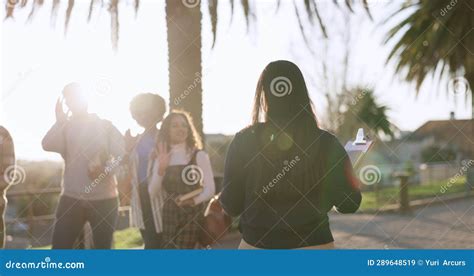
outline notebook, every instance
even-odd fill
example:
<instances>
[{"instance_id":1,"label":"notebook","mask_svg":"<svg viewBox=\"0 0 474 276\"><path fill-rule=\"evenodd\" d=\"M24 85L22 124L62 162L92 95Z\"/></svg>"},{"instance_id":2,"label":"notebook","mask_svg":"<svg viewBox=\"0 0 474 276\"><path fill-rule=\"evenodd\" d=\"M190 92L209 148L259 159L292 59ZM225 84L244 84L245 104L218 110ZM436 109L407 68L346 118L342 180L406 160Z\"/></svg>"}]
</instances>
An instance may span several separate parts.
<instances>
[{"instance_id":1,"label":"notebook","mask_svg":"<svg viewBox=\"0 0 474 276\"><path fill-rule=\"evenodd\" d=\"M178 203L179 202L182 202L187 200L193 198L198 195L203 191L203 187L202 186L193 191L182 195L177 198Z\"/></svg>"},{"instance_id":2,"label":"notebook","mask_svg":"<svg viewBox=\"0 0 474 276\"><path fill-rule=\"evenodd\" d=\"M357 167L360 163L365 155L370 149L373 145L374 143L375 142L370 140L365 136L363 128L359 128L356 137L354 141L348 141L346 145L345 144L345 149L349 156L353 165L353 167Z\"/></svg>"}]
</instances>

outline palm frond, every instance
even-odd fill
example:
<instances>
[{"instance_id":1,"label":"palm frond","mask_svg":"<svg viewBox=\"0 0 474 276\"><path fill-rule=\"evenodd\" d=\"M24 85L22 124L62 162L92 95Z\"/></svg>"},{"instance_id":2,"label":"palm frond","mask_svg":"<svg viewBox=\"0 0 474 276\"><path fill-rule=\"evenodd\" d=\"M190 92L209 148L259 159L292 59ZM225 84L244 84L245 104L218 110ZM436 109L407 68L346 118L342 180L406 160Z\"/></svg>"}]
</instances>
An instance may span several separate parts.
<instances>
[{"instance_id":1,"label":"palm frond","mask_svg":"<svg viewBox=\"0 0 474 276\"><path fill-rule=\"evenodd\" d=\"M246 22L247 29L249 28L250 22L250 13L251 15L249 0L241 0L241 3L243 10Z\"/></svg>"},{"instance_id":2,"label":"palm frond","mask_svg":"<svg viewBox=\"0 0 474 276\"><path fill-rule=\"evenodd\" d=\"M136 16L138 15L138 11L140 6L140 0L135 0L134 3L135 14Z\"/></svg>"},{"instance_id":3,"label":"palm frond","mask_svg":"<svg viewBox=\"0 0 474 276\"><path fill-rule=\"evenodd\" d=\"M316 0L304 0L305 13L308 17L311 24L314 24L316 18L321 31L326 39L328 36L328 32L321 15ZM118 6L119 0L106 0L111 19L111 30L112 43L115 49L118 44L119 33ZM213 39L212 48L215 44L217 35L218 15L218 0L209 0L208 9L210 16ZM253 21L257 18L250 0L240 0L240 4L242 8L246 24L248 30ZM75 4L75 0L68 0L65 18L64 32L67 33L68 27ZM303 22L301 13L294 2L294 9L298 22L298 26L303 36L306 44L308 42L305 32L305 25ZM13 17L15 9L19 7L23 8L27 6L28 0L21 0L20 5L6 5L6 18ZM61 0L53 0L53 6L51 12L51 20L53 24L57 17L58 10ZM43 4L44 0L33 0L34 2L29 15L29 20L33 17L37 10L37 8ZM90 0L87 21L90 22L94 10L99 0ZM345 0L345 6L352 12L355 0ZM231 22L235 9L235 0L230 0L231 14ZM140 6L140 0L133 0L136 15ZM278 11L282 3L282 0L276 0L276 10ZM364 7L370 15L366 0L363 0ZM334 5L340 7L338 0L333 0ZM102 5L104 5L104 0L101 0Z\"/></svg>"},{"instance_id":4,"label":"palm frond","mask_svg":"<svg viewBox=\"0 0 474 276\"><path fill-rule=\"evenodd\" d=\"M5 8L6 8L6 15L4 20L8 19L9 18L13 18L14 11L15 9L15 5L9 5L7 4Z\"/></svg>"},{"instance_id":5,"label":"palm frond","mask_svg":"<svg viewBox=\"0 0 474 276\"><path fill-rule=\"evenodd\" d=\"M313 25L314 22L312 10L312 1L310 0L304 0L304 4L306 12L308 15L310 21Z\"/></svg>"},{"instance_id":6,"label":"palm frond","mask_svg":"<svg viewBox=\"0 0 474 276\"><path fill-rule=\"evenodd\" d=\"M51 11L51 25L53 25L54 26L56 21L59 8L60 4L60 0L53 0Z\"/></svg>"},{"instance_id":7,"label":"palm frond","mask_svg":"<svg viewBox=\"0 0 474 276\"><path fill-rule=\"evenodd\" d=\"M234 22L233 21L233 18L235 6L234 0L230 0L230 8L231 12L230 17L230 23Z\"/></svg>"},{"instance_id":8,"label":"palm frond","mask_svg":"<svg viewBox=\"0 0 474 276\"><path fill-rule=\"evenodd\" d=\"M27 19L28 21L32 21L31 20L33 17L35 13L35 10L39 8L43 5L44 1L42 0L35 0L32 5L32 7Z\"/></svg>"},{"instance_id":9,"label":"palm frond","mask_svg":"<svg viewBox=\"0 0 474 276\"><path fill-rule=\"evenodd\" d=\"M352 8L352 0L345 0L346 7L353 13L354 11Z\"/></svg>"},{"instance_id":10,"label":"palm frond","mask_svg":"<svg viewBox=\"0 0 474 276\"><path fill-rule=\"evenodd\" d=\"M111 0L109 8L109 11L111 15L111 41L114 49L116 50L118 46L119 34L119 21L118 8L118 4L119 0Z\"/></svg>"},{"instance_id":11,"label":"palm frond","mask_svg":"<svg viewBox=\"0 0 474 276\"><path fill-rule=\"evenodd\" d=\"M295 0L293 0L293 4L295 13L298 23L299 28L304 42L308 49L312 54L314 54L311 47L310 48L310 43L306 35L304 25L302 21L298 7Z\"/></svg>"},{"instance_id":12,"label":"palm frond","mask_svg":"<svg viewBox=\"0 0 474 276\"><path fill-rule=\"evenodd\" d=\"M281 4L281 0L277 0L277 2L275 12L279 12L278 11L280 8Z\"/></svg>"},{"instance_id":13,"label":"palm frond","mask_svg":"<svg viewBox=\"0 0 474 276\"><path fill-rule=\"evenodd\" d=\"M474 21L466 0L459 0L456 5L446 11L446 3L441 1L432 1L420 0L415 3L402 6L397 12L405 12L409 7L414 9L400 22L391 28L387 34L384 43L392 42L395 37L399 37L388 55L387 62L392 61L396 63L396 72L402 75L407 81L416 83L417 92L428 75L440 78L448 69L448 74L453 76L459 74L460 70L464 71L466 76L474 72L474 59L473 53L474 38L468 35L474 27ZM440 72L438 77L436 72Z\"/></svg>"},{"instance_id":14,"label":"palm frond","mask_svg":"<svg viewBox=\"0 0 474 276\"><path fill-rule=\"evenodd\" d=\"M68 0L68 5L66 10L65 27L65 35L67 32L68 27L72 12L74 5L74 0Z\"/></svg>"},{"instance_id":15,"label":"palm frond","mask_svg":"<svg viewBox=\"0 0 474 276\"><path fill-rule=\"evenodd\" d=\"M323 34L325 38L327 38L329 37L327 33L326 28L318 9L317 4L315 0L313 0L313 9L316 16L318 20L319 25Z\"/></svg>"},{"instance_id":16,"label":"palm frond","mask_svg":"<svg viewBox=\"0 0 474 276\"><path fill-rule=\"evenodd\" d=\"M218 6L218 0L209 0L208 2L208 6L210 17L212 33L213 37L212 44L212 48L214 48L216 40L217 34L217 30L218 12L217 14Z\"/></svg>"},{"instance_id":17,"label":"palm frond","mask_svg":"<svg viewBox=\"0 0 474 276\"><path fill-rule=\"evenodd\" d=\"M366 11L370 19L373 20L373 18L369 7L368 0L363 0L363 4L364 8Z\"/></svg>"},{"instance_id":18,"label":"palm frond","mask_svg":"<svg viewBox=\"0 0 474 276\"><path fill-rule=\"evenodd\" d=\"M97 0L90 0L89 8L88 13L87 21L90 22L92 18L92 14L94 9L95 4Z\"/></svg>"}]
</instances>

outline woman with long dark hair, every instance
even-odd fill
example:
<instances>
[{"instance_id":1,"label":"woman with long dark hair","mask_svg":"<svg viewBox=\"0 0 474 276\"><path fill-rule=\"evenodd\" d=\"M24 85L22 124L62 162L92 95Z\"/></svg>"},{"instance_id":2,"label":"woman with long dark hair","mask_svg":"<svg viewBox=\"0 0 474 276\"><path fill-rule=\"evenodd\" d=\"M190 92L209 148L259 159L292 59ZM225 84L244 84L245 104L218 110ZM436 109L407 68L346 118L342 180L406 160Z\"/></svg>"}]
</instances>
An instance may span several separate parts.
<instances>
[{"instance_id":1,"label":"woman with long dark hair","mask_svg":"<svg viewBox=\"0 0 474 276\"><path fill-rule=\"evenodd\" d=\"M263 71L258 82L256 90L252 124L236 134L229 148L226 159L223 190L220 196L220 201L226 213L232 216L241 216L239 228L243 238L239 248L334 248L333 237L330 230L327 213L335 206L337 211L344 213L353 213L358 209L361 201L358 181L354 176L351 162L346 152L335 136L319 128L314 110L303 75L296 65L288 61L276 61L269 64Z\"/></svg>"},{"instance_id":2,"label":"woman with long dark hair","mask_svg":"<svg viewBox=\"0 0 474 276\"><path fill-rule=\"evenodd\" d=\"M173 111L163 120L158 137L158 159L155 165L154 176L151 182L151 195L156 195L164 191L166 196L162 210L163 234L164 247L170 249L192 249L198 245L199 235L201 228L200 223L204 213L204 203L214 196L215 190L215 184L209 156L203 149L201 140L188 113L180 111ZM187 199L180 200L185 195L195 194Z\"/></svg>"}]
</instances>

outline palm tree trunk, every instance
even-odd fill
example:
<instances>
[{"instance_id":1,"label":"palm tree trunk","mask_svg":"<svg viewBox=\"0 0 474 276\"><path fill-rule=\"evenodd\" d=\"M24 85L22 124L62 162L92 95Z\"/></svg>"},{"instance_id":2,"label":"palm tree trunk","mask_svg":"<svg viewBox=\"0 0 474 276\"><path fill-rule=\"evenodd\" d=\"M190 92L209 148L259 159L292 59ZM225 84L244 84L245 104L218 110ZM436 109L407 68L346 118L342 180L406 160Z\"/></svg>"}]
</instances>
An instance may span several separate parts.
<instances>
[{"instance_id":1,"label":"palm tree trunk","mask_svg":"<svg viewBox=\"0 0 474 276\"><path fill-rule=\"evenodd\" d=\"M180 109L189 112L193 118L197 130L203 139L202 108L202 87L201 83L202 77L201 54L201 21L202 17L200 1L182 0L184 1L170 0L166 0L167 34L169 65L170 109Z\"/></svg>"}]
</instances>

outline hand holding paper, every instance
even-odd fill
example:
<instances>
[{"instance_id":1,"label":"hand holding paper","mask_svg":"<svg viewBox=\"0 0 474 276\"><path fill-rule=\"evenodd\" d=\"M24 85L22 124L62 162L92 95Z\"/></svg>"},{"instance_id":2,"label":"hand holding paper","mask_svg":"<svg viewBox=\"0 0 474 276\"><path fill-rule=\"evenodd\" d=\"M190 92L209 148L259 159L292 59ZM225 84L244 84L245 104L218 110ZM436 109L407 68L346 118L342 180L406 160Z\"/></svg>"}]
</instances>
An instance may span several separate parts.
<instances>
[{"instance_id":1,"label":"hand holding paper","mask_svg":"<svg viewBox=\"0 0 474 276\"><path fill-rule=\"evenodd\" d=\"M364 133L364 129L363 128L359 128L356 137L357 138L353 141L348 141L346 145L345 144L345 149L347 152L350 158L354 168L357 167L363 158L362 158L369 150L373 144L373 141L367 140Z\"/></svg>"}]
</instances>

